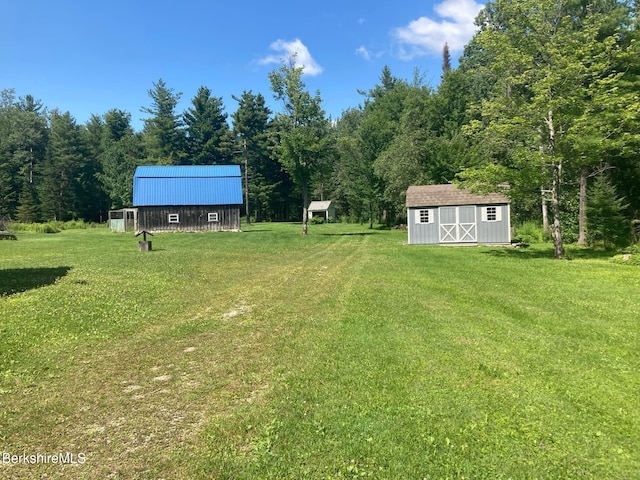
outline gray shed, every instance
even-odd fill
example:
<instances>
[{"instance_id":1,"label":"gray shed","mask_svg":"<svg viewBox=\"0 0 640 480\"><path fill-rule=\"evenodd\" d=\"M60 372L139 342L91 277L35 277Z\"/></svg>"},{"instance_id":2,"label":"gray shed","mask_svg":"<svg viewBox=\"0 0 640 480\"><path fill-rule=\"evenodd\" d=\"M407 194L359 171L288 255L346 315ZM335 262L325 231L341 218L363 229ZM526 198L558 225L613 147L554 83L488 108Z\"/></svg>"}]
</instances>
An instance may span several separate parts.
<instances>
[{"instance_id":1,"label":"gray shed","mask_svg":"<svg viewBox=\"0 0 640 480\"><path fill-rule=\"evenodd\" d=\"M335 209L330 200L326 201L312 201L308 208L308 218L310 219L314 217L323 217L325 221L331 221L335 220Z\"/></svg>"},{"instance_id":2,"label":"gray shed","mask_svg":"<svg viewBox=\"0 0 640 480\"><path fill-rule=\"evenodd\" d=\"M510 200L502 194L494 193L485 195L475 194L465 189L460 189L451 184L438 185L409 186L406 196L408 236L408 244L445 244L450 245L509 244L511 240L510 209Z\"/></svg>"}]
</instances>

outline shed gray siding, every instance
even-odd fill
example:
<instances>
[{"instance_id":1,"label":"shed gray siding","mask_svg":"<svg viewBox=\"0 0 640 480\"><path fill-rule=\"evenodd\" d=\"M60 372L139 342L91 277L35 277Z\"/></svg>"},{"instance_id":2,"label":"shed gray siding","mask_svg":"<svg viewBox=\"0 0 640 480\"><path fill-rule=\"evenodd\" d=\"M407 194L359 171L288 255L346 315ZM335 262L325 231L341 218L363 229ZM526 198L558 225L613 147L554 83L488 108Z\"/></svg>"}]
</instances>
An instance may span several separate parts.
<instances>
[{"instance_id":1,"label":"shed gray siding","mask_svg":"<svg viewBox=\"0 0 640 480\"><path fill-rule=\"evenodd\" d=\"M501 213L501 220L489 222L482 220L481 213L482 206L477 206L478 212L478 243L487 244L496 244L500 245L509 244L511 241L511 237L510 210L508 205L487 205L490 206L494 206L500 209Z\"/></svg>"},{"instance_id":2,"label":"shed gray siding","mask_svg":"<svg viewBox=\"0 0 640 480\"><path fill-rule=\"evenodd\" d=\"M417 209L409 209L408 214L408 224L409 244L439 244L439 238L438 233L439 225L437 212L437 208L431 209L435 214L434 223L424 224L420 224L418 214L421 209L415 208Z\"/></svg>"},{"instance_id":3,"label":"shed gray siding","mask_svg":"<svg viewBox=\"0 0 640 480\"><path fill-rule=\"evenodd\" d=\"M413 207L408 209L408 244L506 244L510 243L510 216L508 204L501 205L469 205L430 207ZM483 221L483 207L494 207L499 210L500 221ZM419 215L421 210L429 210L433 212L432 223L419 223ZM475 208L475 218L472 217ZM457 218L454 210L457 209Z\"/></svg>"}]
</instances>

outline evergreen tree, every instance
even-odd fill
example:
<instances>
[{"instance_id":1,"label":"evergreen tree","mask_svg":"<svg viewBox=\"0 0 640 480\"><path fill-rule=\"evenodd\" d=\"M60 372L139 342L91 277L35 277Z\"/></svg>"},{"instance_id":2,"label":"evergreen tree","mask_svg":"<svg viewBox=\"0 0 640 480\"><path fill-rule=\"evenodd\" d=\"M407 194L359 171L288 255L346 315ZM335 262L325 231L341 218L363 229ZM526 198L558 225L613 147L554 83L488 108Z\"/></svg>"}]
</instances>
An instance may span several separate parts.
<instances>
[{"instance_id":1,"label":"evergreen tree","mask_svg":"<svg viewBox=\"0 0 640 480\"><path fill-rule=\"evenodd\" d=\"M445 75L451 71L451 60L449 48L448 43L445 42L443 49L442 75L444 76Z\"/></svg>"},{"instance_id":2,"label":"evergreen tree","mask_svg":"<svg viewBox=\"0 0 640 480\"><path fill-rule=\"evenodd\" d=\"M41 201L41 210L43 218L65 221L79 217L79 212L82 208L80 204L85 199L84 190L86 186L82 184L80 179L85 165L85 157L80 130L75 121L69 112L61 113L55 109L50 116L50 138L46 158L41 169L41 182L39 186L39 197Z\"/></svg>"},{"instance_id":3,"label":"evergreen tree","mask_svg":"<svg viewBox=\"0 0 640 480\"><path fill-rule=\"evenodd\" d=\"M144 119L143 137L146 155L148 163L155 164L177 165L182 163L186 158L185 134L183 128L183 122L180 115L175 112L182 93L174 93L173 89L168 88L164 81L161 79L152 84L154 88L147 91L152 100L151 107L142 107L142 112L148 114L149 118Z\"/></svg>"},{"instance_id":4,"label":"evergreen tree","mask_svg":"<svg viewBox=\"0 0 640 480\"><path fill-rule=\"evenodd\" d=\"M626 245L630 239L630 223L625 217L624 212L628 205L618 195L615 187L605 175L599 175L591 185L588 203L588 231L587 236L589 244L594 245L601 244L607 248Z\"/></svg>"},{"instance_id":5,"label":"evergreen tree","mask_svg":"<svg viewBox=\"0 0 640 480\"><path fill-rule=\"evenodd\" d=\"M9 146L8 137L11 131L11 116L15 107L15 91L10 89L0 91L0 222L6 216L10 217L15 211L17 201L14 181L17 169L14 164Z\"/></svg>"},{"instance_id":6,"label":"evergreen tree","mask_svg":"<svg viewBox=\"0 0 640 480\"><path fill-rule=\"evenodd\" d=\"M32 184L36 181L34 174L38 164L43 161L47 138L47 127L41 103L29 95L16 101L13 90L4 90L2 94L2 100L0 104L0 212L10 216L15 214L20 203L19 195L23 188L24 180Z\"/></svg>"},{"instance_id":7,"label":"evergreen tree","mask_svg":"<svg viewBox=\"0 0 640 480\"><path fill-rule=\"evenodd\" d=\"M189 162L197 165L228 164L233 154L233 145L231 133L227 120L227 115L224 111L224 106L221 97L212 97L209 89L205 87L200 87L196 95L192 100L192 107L184 114L183 119L186 129Z\"/></svg>"},{"instance_id":8,"label":"evergreen tree","mask_svg":"<svg viewBox=\"0 0 640 480\"><path fill-rule=\"evenodd\" d=\"M118 141L110 142L106 147L101 157L101 167L102 171L98 177L109 199L110 208L119 208L131 206L133 198L132 192L133 178L136 167L142 163L143 151L142 143L139 136L124 137Z\"/></svg>"},{"instance_id":9,"label":"evergreen tree","mask_svg":"<svg viewBox=\"0 0 640 480\"><path fill-rule=\"evenodd\" d=\"M120 208L132 205L132 186L135 169L141 162L143 157L143 150L141 136L134 133L130 123L132 117L129 113L116 109L112 109L104 115L104 123L102 141L102 151L100 156L101 172L97 175L109 199L109 208Z\"/></svg>"},{"instance_id":10,"label":"evergreen tree","mask_svg":"<svg viewBox=\"0 0 640 480\"><path fill-rule=\"evenodd\" d=\"M112 142L116 142L134 135L133 129L131 126L131 114L127 112L117 109L112 109L103 115L103 120L104 124L102 138L103 145L107 145Z\"/></svg>"},{"instance_id":11,"label":"evergreen tree","mask_svg":"<svg viewBox=\"0 0 640 480\"><path fill-rule=\"evenodd\" d=\"M88 155L93 158L98 158L101 154L103 146L104 126L103 117L93 114L85 125L83 134Z\"/></svg>"},{"instance_id":12,"label":"evergreen tree","mask_svg":"<svg viewBox=\"0 0 640 480\"><path fill-rule=\"evenodd\" d=\"M24 223L33 223L39 221L40 218L36 191L35 186L26 176L23 180L23 184L19 196L19 204L16 213L16 221Z\"/></svg>"},{"instance_id":13,"label":"evergreen tree","mask_svg":"<svg viewBox=\"0 0 640 480\"><path fill-rule=\"evenodd\" d=\"M239 98L233 97L238 103L238 108L232 115L234 136L236 143L236 151L240 151L247 162L248 170L248 187L250 211L254 212L256 220L283 218L286 214L282 210L283 203L282 199L287 198L291 183L287 174L283 170L278 162L271 154L273 144L271 118L271 113L262 94L254 94L250 91L244 91Z\"/></svg>"}]
</instances>

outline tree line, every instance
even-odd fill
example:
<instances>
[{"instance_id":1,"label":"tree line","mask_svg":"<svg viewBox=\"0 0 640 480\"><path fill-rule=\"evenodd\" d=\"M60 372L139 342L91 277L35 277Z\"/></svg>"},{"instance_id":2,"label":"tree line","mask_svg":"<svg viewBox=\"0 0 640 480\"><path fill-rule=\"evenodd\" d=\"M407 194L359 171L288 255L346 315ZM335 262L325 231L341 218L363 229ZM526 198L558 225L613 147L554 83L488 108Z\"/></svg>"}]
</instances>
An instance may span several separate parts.
<instances>
[{"instance_id":1,"label":"tree line","mask_svg":"<svg viewBox=\"0 0 640 480\"><path fill-rule=\"evenodd\" d=\"M393 224L405 222L404 197L408 185L456 182L475 191L502 191L512 198L513 223L537 221L550 231L558 258L566 241L614 244L632 240L634 220L640 218L640 59L637 2L615 0L496 0L488 2L477 18L478 30L453 69L447 45L443 45L441 78L437 89L426 84L418 68L411 79L399 79L385 66L376 85L362 92L362 104L345 109L339 119L326 118L320 93L310 93L303 81L303 70L291 59L270 73L271 93L281 108L273 113L262 94L246 91L234 99L237 108L229 117L222 100L206 87L199 88L185 113L175 111L181 96L160 79L149 89L150 105L141 110L147 115L141 132L133 131L130 113L114 109L79 126L70 113L47 108L30 95L17 99L13 90L4 90L0 98L0 213L24 222L52 219L104 220L109 209L131 205L132 173L138 164L196 165L238 163L247 167L250 217L255 220L306 220L306 207L311 199L332 199L341 217L350 221Z\"/></svg>"}]
</instances>

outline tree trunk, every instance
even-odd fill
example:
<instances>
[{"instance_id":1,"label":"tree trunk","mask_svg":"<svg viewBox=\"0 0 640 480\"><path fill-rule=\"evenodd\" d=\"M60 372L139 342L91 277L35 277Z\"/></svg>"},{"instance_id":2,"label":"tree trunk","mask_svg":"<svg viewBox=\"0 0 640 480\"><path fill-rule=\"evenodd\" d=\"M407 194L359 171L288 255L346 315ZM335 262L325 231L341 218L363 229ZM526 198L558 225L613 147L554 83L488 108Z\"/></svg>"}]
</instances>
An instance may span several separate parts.
<instances>
[{"instance_id":1,"label":"tree trunk","mask_svg":"<svg viewBox=\"0 0 640 480\"><path fill-rule=\"evenodd\" d=\"M552 234L554 246L554 255L556 259L562 259L564 255L563 239L560 218L560 209L559 205L560 189L561 164L554 162L552 168L552 198L551 200L553 217Z\"/></svg>"},{"instance_id":2,"label":"tree trunk","mask_svg":"<svg viewBox=\"0 0 640 480\"><path fill-rule=\"evenodd\" d=\"M543 232L545 233L549 232L548 206L547 203L546 194L547 192L543 189L541 189L541 206L542 212Z\"/></svg>"},{"instance_id":3,"label":"tree trunk","mask_svg":"<svg viewBox=\"0 0 640 480\"><path fill-rule=\"evenodd\" d=\"M303 191L303 209L302 230L302 235L307 235L308 229L308 184L305 182L302 189Z\"/></svg>"},{"instance_id":4,"label":"tree trunk","mask_svg":"<svg viewBox=\"0 0 640 480\"><path fill-rule=\"evenodd\" d=\"M245 197L245 206L246 222L249 227L251 224L251 219L249 203L249 195L248 172L248 164L247 147L247 143L245 139L243 142L244 170L244 175Z\"/></svg>"},{"instance_id":5,"label":"tree trunk","mask_svg":"<svg viewBox=\"0 0 640 480\"><path fill-rule=\"evenodd\" d=\"M374 208L372 202L369 202L369 229L373 229L373 222Z\"/></svg>"},{"instance_id":6,"label":"tree trunk","mask_svg":"<svg viewBox=\"0 0 640 480\"><path fill-rule=\"evenodd\" d=\"M552 234L554 246L554 255L556 259L560 259L564 257L564 252L562 232L560 220L560 186L562 165L561 160L557 159L555 155L555 130L553 116L553 111L550 107L548 111L548 115L545 121L548 127L549 143L549 153L552 159L552 185L551 192L552 196L551 200L553 217Z\"/></svg>"},{"instance_id":7,"label":"tree trunk","mask_svg":"<svg viewBox=\"0 0 640 480\"><path fill-rule=\"evenodd\" d=\"M578 245L586 245L587 225L587 166L582 166L580 172L580 181L579 204L579 213L578 217L579 229Z\"/></svg>"}]
</instances>

